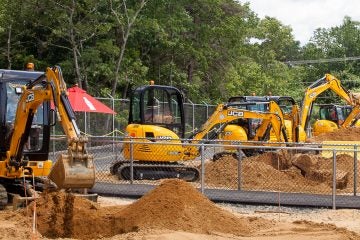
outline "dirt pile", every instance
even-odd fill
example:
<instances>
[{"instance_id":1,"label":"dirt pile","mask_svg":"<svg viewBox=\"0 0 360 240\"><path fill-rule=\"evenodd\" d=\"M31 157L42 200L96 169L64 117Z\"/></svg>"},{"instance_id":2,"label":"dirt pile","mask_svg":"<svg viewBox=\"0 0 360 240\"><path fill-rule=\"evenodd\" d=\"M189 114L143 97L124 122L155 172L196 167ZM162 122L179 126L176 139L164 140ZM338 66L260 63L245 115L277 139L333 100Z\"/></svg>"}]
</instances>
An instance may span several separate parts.
<instances>
[{"instance_id":1,"label":"dirt pile","mask_svg":"<svg viewBox=\"0 0 360 240\"><path fill-rule=\"evenodd\" d=\"M205 182L208 186L223 187L229 187L235 190L240 185L241 189L246 190L259 190L278 191L297 192L320 193L331 193L332 181L332 158L324 158L318 155L297 154L297 155L281 151L279 152L269 152L256 156L245 158L241 161L240 172L240 184L238 181L239 169L239 162L232 157L228 156L214 162L210 161L205 164ZM353 175L348 173L353 173L353 157L344 154L337 156L337 186L338 190L343 192L352 191Z\"/></svg>"},{"instance_id":2,"label":"dirt pile","mask_svg":"<svg viewBox=\"0 0 360 240\"><path fill-rule=\"evenodd\" d=\"M342 128L344 129L340 129L333 132L324 133L314 137L307 140L307 142L314 142L333 141L360 141L360 128Z\"/></svg>"},{"instance_id":3,"label":"dirt pile","mask_svg":"<svg viewBox=\"0 0 360 240\"><path fill-rule=\"evenodd\" d=\"M292 158L292 164L300 169L303 176L307 178L315 181L322 182L327 182L328 184L332 184L333 177L332 171L333 173L332 166L332 159L324 159L323 157L306 154L295 154ZM336 169L336 189L342 189L346 188L348 181L349 172L344 170Z\"/></svg>"},{"instance_id":4,"label":"dirt pile","mask_svg":"<svg viewBox=\"0 0 360 240\"><path fill-rule=\"evenodd\" d=\"M68 194L61 192L43 195L37 202L38 230L44 236L53 238L62 237L83 239L109 237L119 234L147 229L159 229L178 230L190 232L207 234L219 232L237 235L247 235L254 231L270 227L274 224L270 221L256 218L239 218L224 210L218 207L213 203L201 194L189 184L180 180L166 180L162 184L152 191L147 194L137 201L127 206L116 206L101 208L96 204L84 199Z\"/></svg>"},{"instance_id":5,"label":"dirt pile","mask_svg":"<svg viewBox=\"0 0 360 240\"><path fill-rule=\"evenodd\" d=\"M267 222L257 219L238 218L231 214L217 207L216 205L201 194L189 184L180 180L166 180L157 188L145 196L122 211L121 215L125 216L130 226L135 225L141 227L149 227L157 229L185 230L186 231L201 233L220 232L224 232L243 235L257 229L259 225L266 228Z\"/></svg>"},{"instance_id":6,"label":"dirt pile","mask_svg":"<svg viewBox=\"0 0 360 240\"><path fill-rule=\"evenodd\" d=\"M33 236L34 238L34 234L32 234L32 228L31 221L26 217L22 214L18 212L4 210L0 210L0 239L32 239Z\"/></svg>"}]
</instances>

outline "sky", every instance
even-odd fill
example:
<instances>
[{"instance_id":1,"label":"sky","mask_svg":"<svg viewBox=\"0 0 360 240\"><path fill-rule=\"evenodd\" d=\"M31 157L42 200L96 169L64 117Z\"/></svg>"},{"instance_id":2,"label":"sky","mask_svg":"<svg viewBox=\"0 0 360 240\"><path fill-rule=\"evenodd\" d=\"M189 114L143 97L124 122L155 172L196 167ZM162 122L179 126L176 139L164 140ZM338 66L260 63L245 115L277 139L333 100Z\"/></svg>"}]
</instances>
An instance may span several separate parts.
<instances>
[{"instance_id":1,"label":"sky","mask_svg":"<svg viewBox=\"0 0 360 240\"><path fill-rule=\"evenodd\" d=\"M306 44L317 28L328 28L341 25L343 20L344 16L348 16L352 18L352 20L360 21L360 0L247 0L239 2L250 2L250 9L256 13L258 17L263 18L266 16L274 17L281 21L283 25L287 25L291 27L296 40L300 41L301 45Z\"/></svg>"}]
</instances>

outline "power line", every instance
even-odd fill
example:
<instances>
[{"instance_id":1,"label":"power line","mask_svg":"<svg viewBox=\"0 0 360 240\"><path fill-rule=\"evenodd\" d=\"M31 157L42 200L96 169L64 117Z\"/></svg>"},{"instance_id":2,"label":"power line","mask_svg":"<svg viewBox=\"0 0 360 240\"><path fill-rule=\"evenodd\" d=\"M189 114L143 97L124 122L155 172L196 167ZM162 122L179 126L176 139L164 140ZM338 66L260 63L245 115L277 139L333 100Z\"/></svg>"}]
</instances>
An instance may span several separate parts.
<instances>
[{"instance_id":1,"label":"power line","mask_svg":"<svg viewBox=\"0 0 360 240\"><path fill-rule=\"evenodd\" d=\"M354 57L349 57L335 58L323 59L305 60L285 61L287 62L284 63L291 65L299 65L308 64L321 63L336 62L349 61L353 61L360 60L360 56L356 56Z\"/></svg>"}]
</instances>

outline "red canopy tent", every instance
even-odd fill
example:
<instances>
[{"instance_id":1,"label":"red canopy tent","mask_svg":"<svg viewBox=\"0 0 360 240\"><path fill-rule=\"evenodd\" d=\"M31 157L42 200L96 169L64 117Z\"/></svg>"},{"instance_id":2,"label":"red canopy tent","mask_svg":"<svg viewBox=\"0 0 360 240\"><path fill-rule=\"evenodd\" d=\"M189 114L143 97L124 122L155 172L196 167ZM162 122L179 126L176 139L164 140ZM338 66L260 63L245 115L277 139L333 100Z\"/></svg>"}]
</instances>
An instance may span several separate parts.
<instances>
[{"instance_id":1,"label":"red canopy tent","mask_svg":"<svg viewBox=\"0 0 360 240\"><path fill-rule=\"evenodd\" d=\"M116 113L110 108L90 95L84 90L83 90L76 85L72 87L67 89L68 93L68 98L70 103L72 107L75 112L84 112L85 122L85 128L84 130L86 134L87 132L87 113L93 112L94 113L98 113L113 114L113 128L114 126L114 116Z\"/></svg>"},{"instance_id":2,"label":"red canopy tent","mask_svg":"<svg viewBox=\"0 0 360 240\"><path fill-rule=\"evenodd\" d=\"M72 107L75 112L93 112L100 113L113 114L117 114L112 109L107 106L90 95L84 90L75 85L76 86L67 89L68 91L68 96L70 103Z\"/></svg>"}]
</instances>

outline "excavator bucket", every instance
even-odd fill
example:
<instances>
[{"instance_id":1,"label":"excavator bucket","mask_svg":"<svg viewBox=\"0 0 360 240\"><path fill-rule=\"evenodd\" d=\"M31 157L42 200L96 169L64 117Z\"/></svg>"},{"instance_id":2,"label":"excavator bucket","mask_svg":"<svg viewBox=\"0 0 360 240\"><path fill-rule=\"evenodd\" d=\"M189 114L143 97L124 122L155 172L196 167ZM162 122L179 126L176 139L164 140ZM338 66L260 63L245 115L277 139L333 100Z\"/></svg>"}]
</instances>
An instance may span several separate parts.
<instances>
[{"instance_id":1,"label":"excavator bucket","mask_svg":"<svg viewBox=\"0 0 360 240\"><path fill-rule=\"evenodd\" d=\"M72 162L67 154L62 154L54 165L48 177L52 181L56 184L58 188L62 189L66 189L73 188L71 189L82 188L92 188L95 183L95 171L93 163L93 158L90 154L86 160Z\"/></svg>"}]
</instances>

